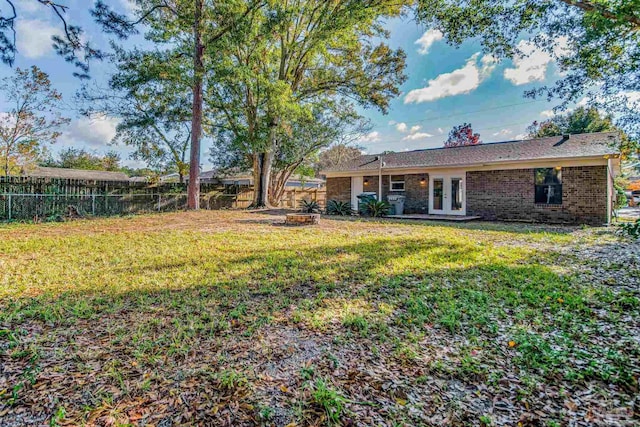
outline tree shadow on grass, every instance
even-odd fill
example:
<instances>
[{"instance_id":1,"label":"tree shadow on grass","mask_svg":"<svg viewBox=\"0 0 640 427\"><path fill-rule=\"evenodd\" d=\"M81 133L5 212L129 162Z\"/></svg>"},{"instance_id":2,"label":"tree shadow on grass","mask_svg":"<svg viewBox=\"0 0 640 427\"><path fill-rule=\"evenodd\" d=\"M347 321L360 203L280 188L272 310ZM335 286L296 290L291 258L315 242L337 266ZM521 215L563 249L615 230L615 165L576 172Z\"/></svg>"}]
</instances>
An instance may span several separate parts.
<instances>
[{"instance_id":1,"label":"tree shadow on grass","mask_svg":"<svg viewBox=\"0 0 640 427\"><path fill-rule=\"evenodd\" d=\"M354 222L368 222L384 224L395 224L426 227L445 227L466 230L497 231L526 234L537 233L570 234L578 230L582 229L582 226L576 225L550 224L524 222L484 221L480 220L466 222L452 221L425 220L386 218L352 217L334 216L323 216L323 218L339 221Z\"/></svg>"},{"instance_id":2,"label":"tree shadow on grass","mask_svg":"<svg viewBox=\"0 0 640 427\"><path fill-rule=\"evenodd\" d=\"M597 348L620 354L612 334L603 342L583 330L585 319L593 319L596 311L606 306L618 314L625 311L604 295L561 274L539 260L534 250L517 248L488 248L470 241L439 237L392 236L371 238L347 244L314 242L242 253L168 261L158 258L144 261L142 265L118 269L96 266L96 288L35 297L19 296L4 306L14 314L4 314L2 328L12 332L1 336L2 348L10 349L11 357L2 356L9 387L23 381L15 406L50 417L57 409L55 402L64 402L67 415L76 421L86 421L86 415L115 416L104 409L106 404L129 417L129 409L151 408L145 419L160 415L181 422L215 423L221 425L257 425L260 421L257 408L268 403L287 413L293 423L296 403L312 407L300 367L293 365L287 373L285 390L259 376L268 362L295 356L295 340L303 340L317 372L305 373L313 378L327 378L351 400L350 407L356 412L359 402L373 401L394 411L372 409L368 415L381 424L401 420L419 422L397 399L412 402L423 399L444 414L447 401L434 385L437 378L453 378L471 388L476 378L487 379L490 370L502 370L513 376L544 371L548 381L567 369L578 375L592 375L583 361L605 358ZM610 369L613 379L632 369L634 359L624 357L596 367ZM108 273L132 282L134 289L99 287L101 275ZM329 363L327 352L311 351L314 342L331 353L339 367L355 369L362 379L356 383ZM36 383L24 382L32 350L38 353ZM562 403L532 402L531 407L562 414ZM369 372L375 367L401 385L390 388ZM199 275L190 282L171 282L185 271L195 271ZM477 420L483 413L458 407L452 411ZM485 391L472 397L493 402ZM513 339L518 347L510 350L505 341ZM517 417L504 420L506 424L517 424ZM622 392L607 383L611 394ZM514 394L511 403L522 411ZM480 349L479 361L471 356ZM418 381L420 374L432 380ZM574 350L571 340L581 343ZM379 356L370 355L378 347Z\"/></svg>"}]
</instances>

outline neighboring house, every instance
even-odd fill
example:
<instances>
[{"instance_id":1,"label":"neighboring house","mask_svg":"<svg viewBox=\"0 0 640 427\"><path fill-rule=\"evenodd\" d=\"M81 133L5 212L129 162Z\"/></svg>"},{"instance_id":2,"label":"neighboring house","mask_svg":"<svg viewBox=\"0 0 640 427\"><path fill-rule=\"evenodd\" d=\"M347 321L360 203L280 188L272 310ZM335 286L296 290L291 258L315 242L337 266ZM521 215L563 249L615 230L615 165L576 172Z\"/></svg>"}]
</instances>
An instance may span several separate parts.
<instances>
[{"instance_id":1,"label":"neighboring house","mask_svg":"<svg viewBox=\"0 0 640 427\"><path fill-rule=\"evenodd\" d=\"M200 172L200 183L219 183L225 185L253 186L253 176L247 173L243 173L232 175L219 175L213 170ZM325 183L324 179L303 177L294 174L288 181L286 187L289 188L302 188L307 189L324 187ZM179 177L177 173L173 173L161 177L161 182L178 182ZM185 179L185 182L188 182L188 175Z\"/></svg>"},{"instance_id":2,"label":"neighboring house","mask_svg":"<svg viewBox=\"0 0 640 427\"><path fill-rule=\"evenodd\" d=\"M405 196L405 213L478 216L488 220L521 221L601 225L610 222L614 198L613 177L619 172L620 162L616 148L619 135L615 132L572 135L458 147L429 149L379 155L366 155L323 172L327 178L327 200L350 202L355 209L357 205L357 195L366 192L381 193L384 201L391 194Z\"/></svg>"},{"instance_id":3,"label":"neighboring house","mask_svg":"<svg viewBox=\"0 0 640 427\"><path fill-rule=\"evenodd\" d=\"M23 176L42 178L74 179L81 180L106 181L129 181L128 175L122 172L117 172L90 170L72 169L67 168L41 167L38 166L23 172Z\"/></svg>"}]
</instances>

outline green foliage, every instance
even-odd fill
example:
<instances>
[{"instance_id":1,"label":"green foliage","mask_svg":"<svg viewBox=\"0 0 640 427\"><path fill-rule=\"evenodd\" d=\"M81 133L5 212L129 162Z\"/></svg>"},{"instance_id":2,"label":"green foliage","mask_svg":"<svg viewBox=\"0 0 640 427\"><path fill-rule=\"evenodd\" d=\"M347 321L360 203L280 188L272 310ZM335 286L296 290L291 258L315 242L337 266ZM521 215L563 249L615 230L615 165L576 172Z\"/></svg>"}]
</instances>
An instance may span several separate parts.
<instances>
[{"instance_id":1,"label":"green foliage","mask_svg":"<svg viewBox=\"0 0 640 427\"><path fill-rule=\"evenodd\" d=\"M318 172L328 169L357 158L362 155L362 147L351 145L344 143L335 144L324 150L319 154L316 166L316 171Z\"/></svg>"},{"instance_id":2,"label":"green foliage","mask_svg":"<svg viewBox=\"0 0 640 427\"><path fill-rule=\"evenodd\" d=\"M176 56L175 52L144 51L136 50L129 52L117 48L114 56L115 70L109 79L108 89L102 90L85 90L82 95L87 104L86 113L107 114L121 118L114 139L115 143L133 147L132 159L144 162L155 170L178 173L180 182L190 171L187 156L191 138L191 109L190 96L193 72L189 68L193 66L186 56Z\"/></svg>"},{"instance_id":3,"label":"green foliage","mask_svg":"<svg viewBox=\"0 0 640 427\"><path fill-rule=\"evenodd\" d=\"M215 377L222 387L228 390L233 390L239 388L246 387L248 384L248 378L243 373L232 370L227 369L216 373Z\"/></svg>"},{"instance_id":4,"label":"green foliage","mask_svg":"<svg viewBox=\"0 0 640 427\"><path fill-rule=\"evenodd\" d=\"M602 116L596 108L592 107L588 108L582 107L576 109L564 114L560 114L542 122L534 122L528 129L529 137L536 138L596 132L617 131L620 133L620 139L617 147L625 157L637 152L639 147L637 141L629 139L623 131L615 126L611 115Z\"/></svg>"},{"instance_id":5,"label":"green foliage","mask_svg":"<svg viewBox=\"0 0 640 427\"><path fill-rule=\"evenodd\" d=\"M326 415L330 425L338 425L345 408L346 399L337 391L332 388L322 379L318 379L313 385L312 390L312 396L313 402L322 408Z\"/></svg>"},{"instance_id":6,"label":"green foliage","mask_svg":"<svg viewBox=\"0 0 640 427\"><path fill-rule=\"evenodd\" d=\"M334 200L329 200L327 203L327 208L326 210L328 215L348 216L352 215L352 210L350 202L345 202Z\"/></svg>"},{"instance_id":7,"label":"green foliage","mask_svg":"<svg viewBox=\"0 0 640 427\"><path fill-rule=\"evenodd\" d=\"M560 109L566 109L585 98L591 105L616 117L616 124L634 139L640 138L640 120L636 112L640 102L629 97L640 88L637 77L640 67L640 20L637 0L620 1L614 0L584 1L554 0L472 0L419 0L417 11L419 20L442 31L449 42L457 46L468 39L479 39L488 52L499 58L511 58L521 56L532 48L549 53L556 60L563 75L554 85L541 87L527 92L527 96L556 98L561 101Z\"/></svg>"},{"instance_id":8,"label":"green foliage","mask_svg":"<svg viewBox=\"0 0 640 427\"><path fill-rule=\"evenodd\" d=\"M319 213L320 211L320 207L317 201L313 200L302 200L301 203L301 211L305 213Z\"/></svg>"},{"instance_id":9,"label":"green foliage","mask_svg":"<svg viewBox=\"0 0 640 427\"><path fill-rule=\"evenodd\" d=\"M621 176L617 176L614 181L614 189L616 193L615 198L614 209L620 209L627 206L628 202L625 190L626 184L627 184L627 180Z\"/></svg>"},{"instance_id":10,"label":"green foliage","mask_svg":"<svg viewBox=\"0 0 640 427\"><path fill-rule=\"evenodd\" d=\"M5 103L10 106L0 118L0 173L4 175L19 174L33 166L41 156L46 143L54 143L61 134L59 130L61 126L68 124L69 119L62 117L58 108L62 98L61 94L53 88L48 75L37 67L33 66L29 69L17 68L14 74L3 79L0 83L0 90L3 94Z\"/></svg>"},{"instance_id":11,"label":"green foliage","mask_svg":"<svg viewBox=\"0 0 640 427\"><path fill-rule=\"evenodd\" d=\"M120 155L114 151L109 151L103 156L81 149L71 147L59 152L57 160L52 158L40 163L42 166L88 170L111 171L120 171Z\"/></svg>"},{"instance_id":12,"label":"green foliage","mask_svg":"<svg viewBox=\"0 0 640 427\"><path fill-rule=\"evenodd\" d=\"M612 122L612 116L601 116L600 112L595 108L590 108L580 107L565 114L560 114L540 123L535 122L528 128L529 136L535 138L564 135L569 134L591 133L618 130Z\"/></svg>"},{"instance_id":13,"label":"green foliage","mask_svg":"<svg viewBox=\"0 0 640 427\"><path fill-rule=\"evenodd\" d=\"M390 211L391 207L387 202L383 201L379 201L374 199L370 199L365 202L363 206L363 214L373 217L382 217L388 215Z\"/></svg>"},{"instance_id":14,"label":"green foliage","mask_svg":"<svg viewBox=\"0 0 640 427\"><path fill-rule=\"evenodd\" d=\"M406 3L389 0L371 2L329 0L302 0L293 2L267 2L250 14L250 18L230 35L211 47L209 58L225 58L208 64L217 77L207 88L206 101L217 114L211 118L217 132L214 141L213 159L252 167L259 176L255 204L265 204L264 193L268 190L272 204L276 203L288 173L314 157L320 149L341 141L343 135L354 135L362 132L364 124L355 107L373 107L386 112L392 99L400 93L399 87L404 81L405 55L403 51L392 49L383 42L389 35L379 26L382 19L399 15ZM226 58L220 52L230 52ZM261 188L264 181L269 188Z\"/></svg>"},{"instance_id":15,"label":"green foliage","mask_svg":"<svg viewBox=\"0 0 640 427\"><path fill-rule=\"evenodd\" d=\"M619 224L619 232L623 235L633 239L637 239L640 238L640 219L638 219L634 222L626 222Z\"/></svg>"}]
</instances>

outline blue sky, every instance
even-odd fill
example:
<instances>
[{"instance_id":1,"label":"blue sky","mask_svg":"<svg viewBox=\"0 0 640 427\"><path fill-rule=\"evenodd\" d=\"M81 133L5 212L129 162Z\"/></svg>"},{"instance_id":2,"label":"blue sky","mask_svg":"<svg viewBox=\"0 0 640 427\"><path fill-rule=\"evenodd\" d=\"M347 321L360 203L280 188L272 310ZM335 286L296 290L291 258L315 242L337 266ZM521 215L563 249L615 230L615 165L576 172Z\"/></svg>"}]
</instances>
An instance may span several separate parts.
<instances>
[{"instance_id":1,"label":"blue sky","mask_svg":"<svg viewBox=\"0 0 640 427\"><path fill-rule=\"evenodd\" d=\"M549 117L555 104L522 97L525 90L555 81L559 76L553 61L547 54L531 49L523 41L520 47L530 56L499 62L481 52L481 45L470 40L458 48L449 46L438 32L418 25L409 18L391 20L385 25L391 34L391 47L404 49L407 54L407 80L401 89L403 93L392 102L387 116L372 110L361 111L372 121L374 128L358 142L369 154L386 150L399 151L442 146L450 128L468 121L484 142L501 141L522 138L528 125L535 120L543 120ZM16 25L19 51L15 65L22 68L36 65L49 74L55 86L69 102L81 83L71 75L75 69L52 51L50 37L61 32L61 27L53 15L34 0L20 0L19 4L20 16ZM54 153L67 147L81 147L100 153L114 149L122 153L123 163L132 166L143 166L127 159L131 150L127 147L109 145L119 119L111 117L79 118L70 104L66 115L73 119L57 143L50 147ZM64 0L63 4L68 5L68 21L83 26L89 39L98 45L105 45L106 39L91 21L86 0ZM92 66L91 77L99 83L105 79L104 65L98 63ZM112 0L115 6L125 11L128 0ZM0 77L8 76L13 72L8 66L1 66ZM203 147L203 165L208 166L208 147Z\"/></svg>"}]
</instances>

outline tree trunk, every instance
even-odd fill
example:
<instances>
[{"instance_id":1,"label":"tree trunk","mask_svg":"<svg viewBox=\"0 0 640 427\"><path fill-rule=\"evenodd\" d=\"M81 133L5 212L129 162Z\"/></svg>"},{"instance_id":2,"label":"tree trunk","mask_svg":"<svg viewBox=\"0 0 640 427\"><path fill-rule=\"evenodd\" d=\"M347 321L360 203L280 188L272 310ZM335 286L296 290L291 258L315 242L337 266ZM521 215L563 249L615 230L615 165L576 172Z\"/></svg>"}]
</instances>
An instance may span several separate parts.
<instances>
[{"instance_id":1,"label":"tree trunk","mask_svg":"<svg viewBox=\"0 0 640 427\"><path fill-rule=\"evenodd\" d=\"M279 206L285 193L286 189L286 185L293 172L289 169L285 169L276 174L272 174L270 190L269 196L270 202L273 206Z\"/></svg>"},{"instance_id":2,"label":"tree trunk","mask_svg":"<svg viewBox=\"0 0 640 427\"><path fill-rule=\"evenodd\" d=\"M269 186L271 178L271 174L273 158L273 154L270 152L257 153L254 159L254 200L252 206L255 208L272 207L269 201Z\"/></svg>"},{"instance_id":3,"label":"tree trunk","mask_svg":"<svg viewBox=\"0 0 640 427\"><path fill-rule=\"evenodd\" d=\"M200 186L200 151L202 128L203 104L203 76L204 72L203 59L203 49L201 29L201 24L203 4L203 0L195 0L194 29L194 79L193 92L192 123L190 157L190 164L188 190L188 208L192 210L199 210Z\"/></svg>"}]
</instances>

